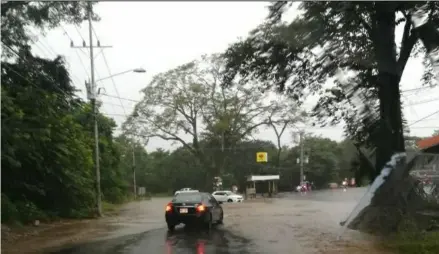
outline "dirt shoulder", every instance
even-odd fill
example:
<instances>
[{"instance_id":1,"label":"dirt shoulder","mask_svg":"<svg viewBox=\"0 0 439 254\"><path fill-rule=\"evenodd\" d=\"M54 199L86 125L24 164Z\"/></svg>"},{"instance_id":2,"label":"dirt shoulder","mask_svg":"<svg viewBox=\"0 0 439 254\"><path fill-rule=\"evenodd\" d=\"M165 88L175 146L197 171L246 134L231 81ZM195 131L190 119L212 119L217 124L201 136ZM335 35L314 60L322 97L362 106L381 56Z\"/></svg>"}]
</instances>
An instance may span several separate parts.
<instances>
[{"instance_id":1,"label":"dirt shoulder","mask_svg":"<svg viewBox=\"0 0 439 254\"><path fill-rule=\"evenodd\" d=\"M159 198L152 201L148 200L133 202L118 206L112 206L107 209L103 218L82 220L61 220L49 223L42 223L37 226L12 226L2 225L1 232L1 245L2 253L42 253L47 250L56 249L62 246L84 243L107 237L112 232L117 231L118 228L123 228L125 222L142 214L144 218L146 214L150 214L154 210L149 208L164 204L168 198Z\"/></svg>"},{"instance_id":2,"label":"dirt shoulder","mask_svg":"<svg viewBox=\"0 0 439 254\"><path fill-rule=\"evenodd\" d=\"M2 253L42 253L42 250L45 249L77 242L81 242L82 240L87 239L97 233L97 229L95 227L97 220L91 220L64 220L36 226L10 227L2 225L2 237L1 241L2 249Z\"/></svg>"}]
</instances>

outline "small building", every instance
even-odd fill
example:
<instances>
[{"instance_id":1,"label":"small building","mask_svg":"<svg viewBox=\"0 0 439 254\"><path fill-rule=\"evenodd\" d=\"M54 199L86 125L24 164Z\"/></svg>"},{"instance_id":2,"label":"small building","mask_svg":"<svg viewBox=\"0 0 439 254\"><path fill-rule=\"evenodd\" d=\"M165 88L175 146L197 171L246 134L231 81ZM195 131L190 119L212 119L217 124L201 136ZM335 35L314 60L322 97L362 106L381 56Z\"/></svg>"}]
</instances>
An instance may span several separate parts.
<instances>
[{"instance_id":1,"label":"small building","mask_svg":"<svg viewBox=\"0 0 439 254\"><path fill-rule=\"evenodd\" d=\"M247 197L255 197L258 192L257 189L262 190L262 191L258 193L264 193L266 192L263 190L266 190L269 195L270 196L277 193L278 187L278 181L281 177L278 175L252 175L247 177L247 184L246 193Z\"/></svg>"},{"instance_id":2,"label":"small building","mask_svg":"<svg viewBox=\"0 0 439 254\"><path fill-rule=\"evenodd\" d=\"M420 158L418 163L416 163L416 168L410 172L411 174L416 176L424 180L428 179L428 180L433 182L439 186L439 134L431 137L423 139L418 141L417 144L422 153L419 157Z\"/></svg>"},{"instance_id":3,"label":"small building","mask_svg":"<svg viewBox=\"0 0 439 254\"><path fill-rule=\"evenodd\" d=\"M434 136L420 140L417 143L417 145L422 152L427 153L432 153L439 154L439 135L436 135Z\"/></svg>"}]
</instances>

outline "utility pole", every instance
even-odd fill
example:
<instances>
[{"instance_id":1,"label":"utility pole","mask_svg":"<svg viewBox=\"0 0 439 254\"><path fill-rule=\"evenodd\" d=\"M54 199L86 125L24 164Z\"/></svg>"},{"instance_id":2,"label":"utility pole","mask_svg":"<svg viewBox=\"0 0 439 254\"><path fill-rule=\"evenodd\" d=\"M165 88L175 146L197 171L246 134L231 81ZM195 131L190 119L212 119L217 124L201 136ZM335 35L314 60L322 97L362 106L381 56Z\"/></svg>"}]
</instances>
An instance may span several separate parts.
<instances>
[{"instance_id":1,"label":"utility pole","mask_svg":"<svg viewBox=\"0 0 439 254\"><path fill-rule=\"evenodd\" d=\"M304 177L304 131L300 131L299 135L300 139L300 185L304 184L303 183Z\"/></svg>"},{"instance_id":2,"label":"utility pole","mask_svg":"<svg viewBox=\"0 0 439 254\"><path fill-rule=\"evenodd\" d=\"M134 140L133 138L132 155L133 171L133 181L134 199L136 199L137 195L136 177L136 169L135 152L135 147Z\"/></svg>"},{"instance_id":3,"label":"utility pole","mask_svg":"<svg viewBox=\"0 0 439 254\"><path fill-rule=\"evenodd\" d=\"M97 46L93 45L93 41L92 10L92 4L91 0L88 4L88 12L89 34L89 46L86 45L85 41L83 41L82 46L74 46L73 40L71 43L71 47L80 49L84 48L88 48L90 52L90 65L91 79L89 84L87 81L85 83L87 91L87 96L91 103L93 116L94 128L94 136L95 146L94 150L95 156L95 172L96 198L97 204L96 202L97 214L98 216L102 216L101 192L100 181L100 160L99 145L98 118L98 112L97 99L98 93L97 87L95 82L94 69L94 48L108 48L112 46L101 46L99 41L97 41Z\"/></svg>"}]
</instances>

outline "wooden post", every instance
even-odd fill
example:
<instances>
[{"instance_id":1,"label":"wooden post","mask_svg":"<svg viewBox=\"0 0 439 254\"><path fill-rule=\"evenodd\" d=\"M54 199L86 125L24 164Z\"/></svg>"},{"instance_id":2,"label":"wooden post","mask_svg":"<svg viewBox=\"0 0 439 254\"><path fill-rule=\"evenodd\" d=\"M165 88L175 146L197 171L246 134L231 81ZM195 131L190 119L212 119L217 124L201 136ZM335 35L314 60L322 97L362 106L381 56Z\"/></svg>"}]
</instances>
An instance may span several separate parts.
<instances>
[{"instance_id":1,"label":"wooden post","mask_svg":"<svg viewBox=\"0 0 439 254\"><path fill-rule=\"evenodd\" d=\"M256 198L257 193L255 181L253 183L254 190L255 194L254 192L254 198Z\"/></svg>"},{"instance_id":2,"label":"wooden post","mask_svg":"<svg viewBox=\"0 0 439 254\"><path fill-rule=\"evenodd\" d=\"M268 181L269 188L268 191L268 196L271 197L272 195L272 181Z\"/></svg>"}]
</instances>

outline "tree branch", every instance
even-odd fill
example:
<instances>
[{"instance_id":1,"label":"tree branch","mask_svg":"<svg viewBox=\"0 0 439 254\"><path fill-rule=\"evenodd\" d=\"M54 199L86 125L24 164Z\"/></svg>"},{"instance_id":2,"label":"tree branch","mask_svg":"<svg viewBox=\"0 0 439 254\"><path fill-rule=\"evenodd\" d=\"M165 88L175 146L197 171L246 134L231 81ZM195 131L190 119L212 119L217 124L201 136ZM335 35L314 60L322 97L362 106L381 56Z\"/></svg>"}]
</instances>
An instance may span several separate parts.
<instances>
[{"instance_id":1,"label":"tree branch","mask_svg":"<svg viewBox=\"0 0 439 254\"><path fill-rule=\"evenodd\" d=\"M23 8L22 6L24 6L28 4L30 2L20 1L7 1L9 2L1 3L1 15L2 17L6 15L6 14L10 9L14 9L18 7Z\"/></svg>"},{"instance_id":2,"label":"tree branch","mask_svg":"<svg viewBox=\"0 0 439 254\"><path fill-rule=\"evenodd\" d=\"M411 16L404 13L405 19L406 17L406 22L404 26L404 30L403 35L401 42L401 48L398 61L397 62L397 68L399 76L401 77L412 50L418 38L411 28L412 24L410 20Z\"/></svg>"},{"instance_id":3,"label":"tree branch","mask_svg":"<svg viewBox=\"0 0 439 254\"><path fill-rule=\"evenodd\" d=\"M363 27L365 28L371 38L373 38L373 31L371 26L359 15L358 14L358 18Z\"/></svg>"}]
</instances>

